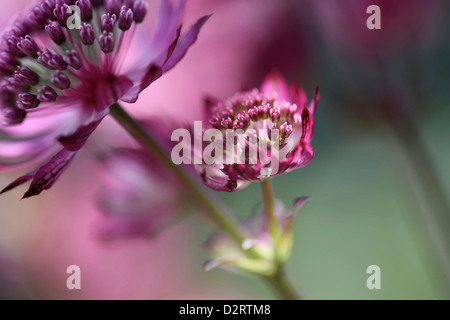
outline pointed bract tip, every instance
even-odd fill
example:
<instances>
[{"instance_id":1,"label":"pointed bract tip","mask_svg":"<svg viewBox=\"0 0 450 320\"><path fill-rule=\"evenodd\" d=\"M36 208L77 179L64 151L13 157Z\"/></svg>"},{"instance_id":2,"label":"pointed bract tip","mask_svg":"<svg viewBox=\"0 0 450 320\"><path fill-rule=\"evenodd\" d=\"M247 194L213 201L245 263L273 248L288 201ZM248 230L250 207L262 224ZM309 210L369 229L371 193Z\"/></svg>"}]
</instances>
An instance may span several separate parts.
<instances>
[{"instance_id":1,"label":"pointed bract tip","mask_svg":"<svg viewBox=\"0 0 450 320\"><path fill-rule=\"evenodd\" d=\"M294 200L293 210L294 214L299 212L304 205L310 198L310 196L301 196L303 197L299 197Z\"/></svg>"}]
</instances>

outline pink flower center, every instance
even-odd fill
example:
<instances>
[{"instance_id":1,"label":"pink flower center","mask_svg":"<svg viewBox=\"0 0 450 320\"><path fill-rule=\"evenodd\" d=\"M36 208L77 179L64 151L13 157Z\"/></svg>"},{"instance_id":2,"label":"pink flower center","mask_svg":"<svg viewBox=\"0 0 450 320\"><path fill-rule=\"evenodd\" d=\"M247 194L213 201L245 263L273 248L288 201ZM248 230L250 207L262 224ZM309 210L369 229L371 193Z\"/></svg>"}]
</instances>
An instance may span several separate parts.
<instances>
[{"instance_id":1,"label":"pink flower center","mask_svg":"<svg viewBox=\"0 0 450 320\"><path fill-rule=\"evenodd\" d=\"M229 129L236 130L240 129L245 132L250 129L257 131L261 129L273 130L278 129L282 140L287 139L294 130L301 127L301 116L297 112L297 105L286 101L280 101L273 97L267 95L262 93L256 89L247 92L239 93L227 100L218 103L211 107L211 116L209 120L211 126L220 130L225 130Z\"/></svg>"}]
</instances>

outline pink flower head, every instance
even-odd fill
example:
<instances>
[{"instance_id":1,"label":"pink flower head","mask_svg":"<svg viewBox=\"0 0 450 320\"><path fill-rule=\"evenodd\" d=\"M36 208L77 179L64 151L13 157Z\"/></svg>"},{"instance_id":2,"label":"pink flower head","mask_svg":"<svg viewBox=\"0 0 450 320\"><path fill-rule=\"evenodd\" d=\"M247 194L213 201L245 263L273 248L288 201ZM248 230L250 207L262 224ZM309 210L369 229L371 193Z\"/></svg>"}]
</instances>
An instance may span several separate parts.
<instances>
[{"instance_id":1,"label":"pink flower head","mask_svg":"<svg viewBox=\"0 0 450 320\"><path fill-rule=\"evenodd\" d=\"M145 151L138 149L117 149L101 158L105 172L105 178L107 184L100 197L100 207L104 216L98 227L98 233L101 238L107 240L128 237L147 237L152 236L172 223L177 221L183 204L187 199L187 193L165 167L153 159L149 159L148 155Z\"/></svg>"},{"instance_id":2,"label":"pink flower head","mask_svg":"<svg viewBox=\"0 0 450 320\"><path fill-rule=\"evenodd\" d=\"M189 197L188 191L159 158L142 149L124 148L117 148L100 156L101 171L105 186L100 195L99 206L104 215L97 225L97 233L101 239L108 240L137 237L151 237L172 224L180 220L188 207ZM173 144L170 140L173 124L165 121L149 121L144 123L145 127L159 142L169 152Z\"/></svg>"},{"instance_id":3,"label":"pink flower head","mask_svg":"<svg viewBox=\"0 0 450 320\"><path fill-rule=\"evenodd\" d=\"M78 0L40 0L21 17L16 20L11 28L3 33L0 51L0 97L1 101L0 150L0 169L31 162L53 155L47 163L10 184L2 192L9 190L31 179L31 185L24 198L34 196L51 187L108 112L108 107L118 101L133 103L138 99L139 93L180 61L190 46L196 41L198 33L209 16L199 19L184 36L180 37L182 12L186 0L177 0L175 5L169 0L161 0L160 13L156 24L152 29L142 23L149 8L144 0L108 0L104 1ZM74 21L71 5L78 5L80 16L79 29L71 28Z\"/></svg>"},{"instance_id":4,"label":"pink flower head","mask_svg":"<svg viewBox=\"0 0 450 320\"><path fill-rule=\"evenodd\" d=\"M288 86L284 78L278 72L274 72L266 78L260 90L256 89L239 93L224 101L216 102L208 99L205 121L208 129L216 129L223 133L224 138L224 160L229 153L230 133L238 133L243 139L233 137L234 153L244 155L239 161L207 164L203 163L195 166L207 186L217 190L231 192L243 189L252 181L260 181L267 177L281 174L307 165L313 159L313 150L310 144L313 134L314 114L319 97L317 85L311 104L307 105L307 98L302 88L296 85ZM272 165L276 162L276 168Z\"/></svg>"}]
</instances>

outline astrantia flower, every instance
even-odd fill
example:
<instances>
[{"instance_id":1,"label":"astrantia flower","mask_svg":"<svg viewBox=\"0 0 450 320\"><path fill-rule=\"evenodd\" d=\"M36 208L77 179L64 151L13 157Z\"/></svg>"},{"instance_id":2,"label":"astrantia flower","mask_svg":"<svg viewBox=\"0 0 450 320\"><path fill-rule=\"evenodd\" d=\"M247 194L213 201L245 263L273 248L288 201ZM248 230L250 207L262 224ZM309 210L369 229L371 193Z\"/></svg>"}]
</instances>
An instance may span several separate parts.
<instances>
[{"instance_id":1,"label":"astrantia flower","mask_svg":"<svg viewBox=\"0 0 450 320\"><path fill-rule=\"evenodd\" d=\"M187 203L187 192L171 174L164 165L148 157L148 153L140 149L117 149L101 158L105 171L105 179L107 183L100 199L100 207L104 215L97 230L100 237L104 239L116 239L126 237L145 237L152 236L169 225L177 221L181 216L183 205Z\"/></svg>"},{"instance_id":2,"label":"astrantia flower","mask_svg":"<svg viewBox=\"0 0 450 320\"><path fill-rule=\"evenodd\" d=\"M267 276L271 276L277 269L277 264L284 264L289 258L291 253L293 242L293 223L296 216L308 199L308 197L299 197L295 202L292 210L288 210L279 199L275 203L275 215L280 228L280 237L277 243L273 243L267 214L263 212L246 221L242 222L242 228L246 233L247 239L240 245L235 241L229 237L223 234L217 234L210 238L206 243L206 247L212 259L204 265L205 270L210 270L217 267L220 267L234 271L243 271L250 272ZM244 253L251 248L258 256L250 257Z\"/></svg>"},{"instance_id":3,"label":"astrantia flower","mask_svg":"<svg viewBox=\"0 0 450 320\"><path fill-rule=\"evenodd\" d=\"M205 161L195 166L207 185L216 190L232 192L243 188L253 181L260 181L270 176L278 175L307 165L313 159L313 150L310 144L313 133L313 118L319 96L316 88L312 102L307 106L307 98L302 88L294 84L289 88L282 76L274 72L265 80L260 90L254 89L250 91L239 93L227 100L219 102L208 100L205 121L207 129L218 129L222 134L223 140L213 140L217 147L223 144L223 163L216 161L209 163ZM231 153L242 157L231 158L229 162L227 157ZM207 145L201 153L204 157ZM233 138L233 132L238 135Z\"/></svg>"},{"instance_id":4,"label":"astrantia flower","mask_svg":"<svg viewBox=\"0 0 450 320\"><path fill-rule=\"evenodd\" d=\"M97 233L103 239L110 240L128 237L148 237L154 235L170 225L180 220L189 207L189 192L172 173L164 163L154 156L142 149L119 148L101 156L101 165L105 186L101 194L99 204L104 215L98 224ZM169 130L155 123L146 126L156 139L160 141L161 145L169 149L171 145Z\"/></svg>"},{"instance_id":5,"label":"astrantia flower","mask_svg":"<svg viewBox=\"0 0 450 320\"><path fill-rule=\"evenodd\" d=\"M24 197L34 196L51 187L108 112L108 107L120 100L131 103L136 101L140 92L179 62L196 39L201 27L209 16L202 18L180 39L181 16L185 0L180 0L174 5L168 0L162 0L158 20L154 28L150 29L142 23L149 7L144 0L40 0L13 23L12 27L3 33L0 54L0 89L1 107L0 146L0 169L41 159L53 155L44 165L15 181L5 188L4 192L32 179L31 185ZM73 21L70 5L76 5L80 8L81 24L79 29L68 29Z\"/></svg>"}]
</instances>

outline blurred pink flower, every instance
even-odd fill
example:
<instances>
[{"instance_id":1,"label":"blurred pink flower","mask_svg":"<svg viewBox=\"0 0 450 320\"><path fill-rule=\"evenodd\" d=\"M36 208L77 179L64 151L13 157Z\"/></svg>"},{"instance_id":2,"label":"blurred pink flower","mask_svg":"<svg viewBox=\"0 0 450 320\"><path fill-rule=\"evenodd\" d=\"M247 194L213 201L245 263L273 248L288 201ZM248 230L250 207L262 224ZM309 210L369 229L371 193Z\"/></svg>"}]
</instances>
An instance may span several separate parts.
<instances>
[{"instance_id":1,"label":"blurred pink flower","mask_svg":"<svg viewBox=\"0 0 450 320\"><path fill-rule=\"evenodd\" d=\"M102 177L106 184L104 189L101 193L99 204L104 216L98 224L97 232L100 237L107 240L128 237L151 237L166 227L181 219L187 211L189 202L189 195L188 191L173 174L168 167L155 156L142 149L117 148L100 156ZM159 142L169 152L174 143L170 140L173 124L160 121L148 121L143 124Z\"/></svg>"},{"instance_id":2,"label":"blurred pink flower","mask_svg":"<svg viewBox=\"0 0 450 320\"><path fill-rule=\"evenodd\" d=\"M126 237L151 237L166 227L180 219L183 206L187 201L187 192L172 175L164 165L148 156L148 153L140 149L116 149L111 153L104 155L101 159L105 171L103 175L107 184L100 196L100 208L104 215L98 225L97 231L100 238L108 240Z\"/></svg>"},{"instance_id":3,"label":"blurred pink flower","mask_svg":"<svg viewBox=\"0 0 450 320\"><path fill-rule=\"evenodd\" d=\"M231 192L245 188L252 181L260 181L265 178L262 169L269 169L272 161L278 161L278 171L269 173L269 175L278 175L305 166L313 159L313 150L310 144L313 135L314 115L319 96L317 86L311 103L307 107L307 98L302 88L295 84L289 87L283 77L277 72L272 72L263 83L260 90L256 89L239 93L224 101L207 101L204 122L208 127L204 129L219 129L223 134L224 140L218 141L219 145L223 142L225 153L227 144L226 131L239 132L251 136L257 134L256 141L271 139L272 132L278 129L277 145L268 145L265 151L261 149L259 144L251 143L247 140L238 142L238 153L245 156L244 163L232 163L221 164L217 163L196 165L196 169L203 179L206 185L216 190ZM277 148L278 158L275 152L273 148ZM265 137L261 136L261 132L266 133Z\"/></svg>"},{"instance_id":4,"label":"blurred pink flower","mask_svg":"<svg viewBox=\"0 0 450 320\"><path fill-rule=\"evenodd\" d=\"M147 3L141 0L113 1L99 1L81 0L76 3L80 7L83 22L79 31L68 29L67 22L70 15L69 5L75 4L74 0L40 0L13 23L12 27L3 34L3 44L0 55L2 125L0 129L0 169L39 160L53 153L50 160L37 169L19 178L3 189L2 193L30 180L31 185L24 198L35 196L52 186L106 115L110 106L119 100L132 103L138 99L139 93L166 72L173 68L183 57L190 46L196 41L198 33L209 16L205 16L197 21L181 39L181 16L186 0L178 0L175 6L168 0L162 0L158 23L152 31L139 27L147 12ZM139 31L145 35L134 34Z\"/></svg>"},{"instance_id":5,"label":"blurred pink flower","mask_svg":"<svg viewBox=\"0 0 450 320\"><path fill-rule=\"evenodd\" d=\"M316 14L316 21L324 36L332 48L349 55L354 59L365 61L368 59L377 62L381 59L391 59L393 55L412 46L419 46L433 39L438 31L438 20L442 18L443 9L445 5L443 1L411 0L407 2L387 0L362 0L316 1L309 1ZM367 8L372 5L379 6L381 13L381 29L369 30L366 25L367 20L371 14L366 13Z\"/></svg>"}]
</instances>

